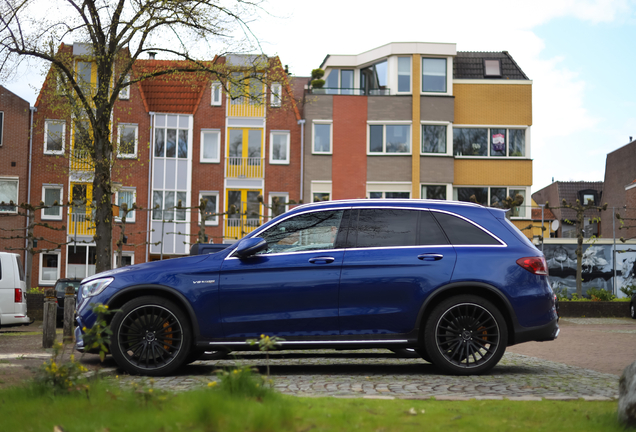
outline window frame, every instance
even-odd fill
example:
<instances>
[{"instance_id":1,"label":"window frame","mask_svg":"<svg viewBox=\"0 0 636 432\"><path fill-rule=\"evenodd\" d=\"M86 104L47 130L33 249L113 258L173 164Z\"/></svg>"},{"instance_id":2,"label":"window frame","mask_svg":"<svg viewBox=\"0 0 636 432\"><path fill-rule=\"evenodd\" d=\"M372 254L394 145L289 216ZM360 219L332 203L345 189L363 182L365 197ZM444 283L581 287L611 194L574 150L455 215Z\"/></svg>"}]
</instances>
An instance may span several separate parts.
<instances>
[{"instance_id":1,"label":"window frame","mask_svg":"<svg viewBox=\"0 0 636 432\"><path fill-rule=\"evenodd\" d=\"M452 148L450 154L456 158L474 158L507 159L511 158L516 159L530 159L529 136L529 132L530 126L520 125L460 125L452 124L450 128L451 130L451 144ZM455 138L454 129L485 129L487 137L486 147L487 149L486 155L459 155L455 153L454 138ZM492 129L505 129L506 133L505 135L506 155L491 155L492 147ZM520 156L514 156L510 155L510 149L511 145L510 140L510 130L520 130L524 131L524 155Z\"/></svg>"},{"instance_id":2,"label":"window frame","mask_svg":"<svg viewBox=\"0 0 636 432\"><path fill-rule=\"evenodd\" d=\"M50 119L46 119L44 123L44 143L43 153L49 155L60 155L64 154L65 149L66 131L66 120ZM61 150L48 150L47 146L48 144L48 131L50 123L60 124L62 125Z\"/></svg>"},{"instance_id":3,"label":"window frame","mask_svg":"<svg viewBox=\"0 0 636 432\"><path fill-rule=\"evenodd\" d=\"M211 106L221 106L222 104L222 94L223 96L222 86L221 82L217 81L215 81L211 83ZM217 89L218 91L218 101L215 97L215 93Z\"/></svg>"},{"instance_id":4,"label":"window frame","mask_svg":"<svg viewBox=\"0 0 636 432\"><path fill-rule=\"evenodd\" d=\"M272 219L277 216L272 215L273 199L275 197L284 197L285 199L285 204L283 213L289 211L289 192L269 192L268 195L268 219Z\"/></svg>"},{"instance_id":5,"label":"window frame","mask_svg":"<svg viewBox=\"0 0 636 432\"><path fill-rule=\"evenodd\" d=\"M4 146L3 145L3 141L4 125L4 111L0 111L0 147Z\"/></svg>"},{"instance_id":6,"label":"window frame","mask_svg":"<svg viewBox=\"0 0 636 432\"><path fill-rule=\"evenodd\" d=\"M199 198L198 203L200 204L201 200L206 196L216 196L215 205L215 212L214 210L215 215L213 219L206 219L205 226L218 226L220 217L219 216L219 210L220 206L219 197L220 196L219 191L199 191ZM200 227L202 220L200 211L197 210L198 218L197 222Z\"/></svg>"},{"instance_id":7,"label":"window frame","mask_svg":"<svg viewBox=\"0 0 636 432\"><path fill-rule=\"evenodd\" d=\"M483 61L484 73L484 77L487 78L501 78L502 76L502 64L501 59L488 59L484 58ZM496 62L498 65L498 74L489 74L487 64L489 62Z\"/></svg>"},{"instance_id":8,"label":"window frame","mask_svg":"<svg viewBox=\"0 0 636 432\"><path fill-rule=\"evenodd\" d=\"M128 85L120 90L118 97L118 99L123 100L130 100L130 85ZM131 78L131 74L127 73L124 79L124 82L129 82Z\"/></svg>"},{"instance_id":9,"label":"window frame","mask_svg":"<svg viewBox=\"0 0 636 432\"><path fill-rule=\"evenodd\" d=\"M61 267L61 250L52 250L54 251L42 252L39 255L38 280L38 285L50 286L54 286L56 282L60 277ZM57 273L55 279L51 280L45 280L42 278L43 272L43 259L44 255L57 255Z\"/></svg>"},{"instance_id":10,"label":"window frame","mask_svg":"<svg viewBox=\"0 0 636 432\"><path fill-rule=\"evenodd\" d=\"M135 251L130 251L122 250L122 258L125 257L131 257L131 266L135 264L135 260L134 259L135 255ZM117 267L117 256L118 254L116 250L113 254L112 269L120 268L122 267Z\"/></svg>"},{"instance_id":11,"label":"window frame","mask_svg":"<svg viewBox=\"0 0 636 432\"><path fill-rule=\"evenodd\" d=\"M423 199L430 199L425 197L423 191L424 193L423 188L430 186L444 186L446 190L446 196L445 200L447 201L452 200L453 194L453 187L452 183L444 183L426 182L422 182L424 183L420 183L420 198Z\"/></svg>"},{"instance_id":12,"label":"window frame","mask_svg":"<svg viewBox=\"0 0 636 432\"><path fill-rule=\"evenodd\" d=\"M221 161L220 155L222 142L221 137L221 129L200 129L200 163L220 163ZM212 158L204 158L204 135L209 133L210 134L217 134L218 136L216 156Z\"/></svg>"},{"instance_id":13,"label":"window frame","mask_svg":"<svg viewBox=\"0 0 636 432\"><path fill-rule=\"evenodd\" d=\"M273 108L278 108L282 106L282 84L280 83L276 82L271 84L270 93L270 106Z\"/></svg>"},{"instance_id":14,"label":"window frame","mask_svg":"<svg viewBox=\"0 0 636 432\"><path fill-rule=\"evenodd\" d=\"M313 154L318 155L332 155L333 151L333 120L312 120L312 145L311 149ZM329 125L329 151L315 151L315 145L316 135L315 133L316 129L316 125Z\"/></svg>"},{"instance_id":15,"label":"window frame","mask_svg":"<svg viewBox=\"0 0 636 432\"><path fill-rule=\"evenodd\" d=\"M451 94L452 90L452 81L449 76L449 69L452 76L452 64L449 64L449 57L439 57L427 55L422 55L420 58L420 94L429 95ZM424 89L424 60L445 60L444 91L433 91Z\"/></svg>"},{"instance_id":16,"label":"window frame","mask_svg":"<svg viewBox=\"0 0 636 432\"><path fill-rule=\"evenodd\" d=\"M269 155L269 164L286 165L290 165L290 131L286 130L270 130ZM274 135L284 136L286 137L285 150L286 151L285 155L286 155L285 159L274 159Z\"/></svg>"},{"instance_id":17,"label":"window frame","mask_svg":"<svg viewBox=\"0 0 636 432\"><path fill-rule=\"evenodd\" d=\"M514 190L518 191L523 190L525 195L524 198L524 203L520 206L522 215L513 216L509 217L513 220L522 219L530 219L529 212L530 205L528 204L528 200L531 195L529 186L521 186L489 185L452 185L452 199L458 201L459 201L459 197L455 198L455 193L456 189L465 188L463 189L480 188L487 188L487 207L492 208L497 208L490 205L492 198L491 189L506 189L506 197L511 195L511 191ZM512 212L512 208L508 211Z\"/></svg>"},{"instance_id":18,"label":"window frame","mask_svg":"<svg viewBox=\"0 0 636 432\"><path fill-rule=\"evenodd\" d=\"M0 214L18 214L18 209L20 193L20 181L19 177L4 176L0 176L0 182L16 182L16 196L14 201L14 209L10 211L8 210L3 210L0 206ZM7 201L4 205L11 206Z\"/></svg>"},{"instance_id":19,"label":"window frame","mask_svg":"<svg viewBox=\"0 0 636 432\"><path fill-rule=\"evenodd\" d=\"M407 156L412 155L412 140L413 136L412 131L412 121L367 121L367 156ZM387 126L408 126L408 133L409 135L407 140L409 147L409 152L386 152L386 136ZM371 136L371 126L383 126L382 148L382 152L371 152L370 146Z\"/></svg>"},{"instance_id":20,"label":"window frame","mask_svg":"<svg viewBox=\"0 0 636 432\"><path fill-rule=\"evenodd\" d=\"M136 159L138 156L139 129L138 124L128 123L119 123L117 130L117 158L122 159ZM120 153L122 133L122 129L127 127L133 127L135 132L134 147L134 153Z\"/></svg>"},{"instance_id":21,"label":"window frame","mask_svg":"<svg viewBox=\"0 0 636 432\"><path fill-rule=\"evenodd\" d=\"M443 156L453 156L453 125L451 122L439 121L420 121L420 155L427 156L432 156L436 157ZM443 153L438 153L424 152L423 145L424 147L424 126L446 126L446 151Z\"/></svg>"},{"instance_id":22,"label":"window frame","mask_svg":"<svg viewBox=\"0 0 636 432\"><path fill-rule=\"evenodd\" d=\"M59 184L42 184L42 190L41 201L45 203L45 189L59 189L59 197L60 197L58 201L59 205L57 207L59 211L57 215L45 215L45 209L42 209L41 216L40 214L42 220L62 220L64 214L62 205L63 203L63 185Z\"/></svg>"},{"instance_id":23,"label":"window frame","mask_svg":"<svg viewBox=\"0 0 636 432\"><path fill-rule=\"evenodd\" d=\"M395 83L396 85L396 94L411 94L413 87L413 69L412 60L413 62L412 56L403 56L401 55L396 57L396 67L395 65L396 75L395 73L396 79ZM405 58L409 60L409 74L408 72L409 80L409 90L405 91L399 91L399 83L400 73L399 66L401 58Z\"/></svg>"},{"instance_id":24,"label":"window frame","mask_svg":"<svg viewBox=\"0 0 636 432\"><path fill-rule=\"evenodd\" d=\"M136 201L136 187L123 187L116 191L114 196L115 204L119 207L119 196L121 191L128 192L132 192L133 196L133 203L137 202ZM136 223L136 211L130 211L126 218L126 224L131 223ZM114 220L117 222L122 222L118 212L117 216L114 215Z\"/></svg>"}]
</instances>

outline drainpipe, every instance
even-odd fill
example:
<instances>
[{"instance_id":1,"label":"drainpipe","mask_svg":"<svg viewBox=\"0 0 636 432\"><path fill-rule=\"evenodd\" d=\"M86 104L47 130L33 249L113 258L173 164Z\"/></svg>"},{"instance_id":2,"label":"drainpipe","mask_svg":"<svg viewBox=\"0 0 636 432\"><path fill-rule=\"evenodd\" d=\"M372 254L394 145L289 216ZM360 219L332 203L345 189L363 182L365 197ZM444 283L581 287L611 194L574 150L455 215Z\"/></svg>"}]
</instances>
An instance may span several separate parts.
<instances>
[{"instance_id":1,"label":"drainpipe","mask_svg":"<svg viewBox=\"0 0 636 432\"><path fill-rule=\"evenodd\" d=\"M37 109L36 107L30 107L29 143L28 169L27 188L27 203L30 204L31 198L31 183L32 161L33 126L33 116ZM29 240L27 236L25 236L25 245L24 268L27 269L27 289L31 289L32 260L32 256L29 250ZM26 230L25 234L28 234L28 229L30 222L30 212L27 211L26 224Z\"/></svg>"},{"instance_id":2,"label":"drainpipe","mask_svg":"<svg viewBox=\"0 0 636 432\"><path fill-rule=\"evenodd\" d=\"M146 254L145 261L148 262L149 260L149 255L151 232L151 218L152 194L151 196L152 186L151 182L152 180L153 156L154 148L154 120L155 112L149 112L151 125L150 130L150 135L149 162L148 185L147 223L146 244Z\"/></svg>"},{"instance_id":3,"label":"drainpipe","mask_svg":"<svg viewBox=\"0 0 636 432\"><path fill-rule=\"evenodd\" d=\"M301 153L300 176L300 201L303 201L304 177L304 173L303 175L304 169L304 131L305 119L302 119L297 122L301 127Z\"/></svg>"}]
</instances>

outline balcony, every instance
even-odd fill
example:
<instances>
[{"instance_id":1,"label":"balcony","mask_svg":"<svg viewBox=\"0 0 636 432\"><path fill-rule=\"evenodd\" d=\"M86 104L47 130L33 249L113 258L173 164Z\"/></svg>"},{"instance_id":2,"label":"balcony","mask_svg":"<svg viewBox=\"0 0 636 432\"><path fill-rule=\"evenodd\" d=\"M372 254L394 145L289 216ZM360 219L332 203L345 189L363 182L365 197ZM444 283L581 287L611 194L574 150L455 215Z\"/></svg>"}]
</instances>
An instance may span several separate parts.
<instances>
[{"instance_id":1,"label":"balcony","mask_svg":"<svg viewBox=\"0 0 636 432\"><path fill-rule=\"evenodd\" d=\"M94 171L94 165L89 153L88 150L77 150L73 149L71 153L70 162L70 170L77 171L90 172Z\"/></svg>"},{"instance_id":2,"label":"balcony","mask_svg":"<svg viewBox=\"0 0 636 432\"><path fill-rule=\"evenodd\" d=\"M260 157L226 157L226 178L263 178L263 172L264 158Z\"/></svg>"},{"instance_id":3,"label":"balcony","mask_svg":"<svg viewBox=\"0 0 636 432\"><path fill-rule=\"evenodd\" d=\"M241 97L230 101L228 111L228 116L233 117L265 117L265 105L254 100L246 97Z\"/></svg>"},{"instance_id":4,"label":"balcony","mask_svg":"<svg viewBox=\"0 0 636 432\"><path fill-rule=\"evenodd\" d=\"M254 230L261 225L261 218L255 218L253 219L241 217L239 218L224 218L224 237L227 239L240 239Z\"/></svg>"},{"instance_id":5,"label":"balcony","mask_svg":"<svg viewBox=\"0 0 636 432\"><path fill-rule=\"evenodd\" d=\"M95 226L90 217L90 214L79 212L73 212L73 208L69 209L68 228L68 234L75 236L94 236L95 232Z\"/></svg>"},{"instance_id":6,"label":"balcony","mask_svg":"<svg viewBox=\"0 0 636 432\"><path fill-rule=\"evenodd\" d=\"M375 96L387 96L391 95L390 89L385 87L381 89L368 89L368 90L357 88L334 88L324 87L322 88L311 88L310 90L311 94L343 95Z\"/></svg>"}]
</instances>

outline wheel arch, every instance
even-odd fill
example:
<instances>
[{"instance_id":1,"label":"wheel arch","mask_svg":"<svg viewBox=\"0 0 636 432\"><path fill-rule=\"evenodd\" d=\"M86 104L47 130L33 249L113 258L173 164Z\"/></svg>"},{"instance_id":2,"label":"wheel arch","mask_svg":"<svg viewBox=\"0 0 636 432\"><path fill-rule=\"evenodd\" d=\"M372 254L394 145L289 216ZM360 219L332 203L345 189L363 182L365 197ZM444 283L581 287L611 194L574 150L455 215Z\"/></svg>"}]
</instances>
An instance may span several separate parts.
<instances>
[{"instance_id":1,"label":"wheel arch","mask_svg":"<svg viewBox=\"0 0 636 432\"><path fill-rule=\"evenodd\" d=\"M180 292L171 287L160 285L140 285L121 290L110 299L107 304L110 310L121 308L124 304L133 299L146 295L158 296L173 302L183 310L188 317L193 333L193 344L199 339L200 331L196 315L192 306L185 296ZM111 314L110 319L113 319Z\"/></svg>"},{"instance_id":2,"label":"wheel arch","mask_svg":"<svg viewBox=\"0 0 636 432\"><path fill-rule=\"evenodd\" d=\"M434 308L440 303L448 298L458 295L466 294L479 296L489 301L495 305L503 315L509 330L507 345L513 345L515 342L515 330L518 326L518 320L510 302L506 296L499 290L492 285L481 282L456 282L439 288L429 295L420 309L418 316L419 330L418 335L419 339L418 343L423 343L425 324L426 319Z\"/></svg>"}]
</instances>

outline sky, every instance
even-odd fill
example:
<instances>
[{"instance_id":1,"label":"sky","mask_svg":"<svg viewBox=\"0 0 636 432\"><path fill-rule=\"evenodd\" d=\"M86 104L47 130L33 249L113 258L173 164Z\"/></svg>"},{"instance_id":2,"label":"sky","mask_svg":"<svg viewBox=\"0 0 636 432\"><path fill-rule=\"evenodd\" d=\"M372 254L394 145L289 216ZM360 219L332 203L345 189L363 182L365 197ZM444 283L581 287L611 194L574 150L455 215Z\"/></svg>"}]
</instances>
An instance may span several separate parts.
<instances>
[{"instance_id":1,"label":"sky","mask_svg":"<svg viewBox=\"0 0 636 432\"><path fill-rule=\"evenodd\" d=\"M636 38L636 0L598 0L472 1L385 0L381 1L325 0L317 3L295 0L269 0L261 4L262 9L249 25L250 30L258 39L265 54L278 55L294 76L308 76L313 68L318 68L327 54L358 54L391 42L455 42L458 51L508 51L533 83L533 124L531 130L531 156L533 160L533 193L555 181L603 181L606 155L630 142L630 136L636 138L636 59L634 45ZM18 77L2 84L34 105L42 78L42 67L26 70Z\"/></svg>"}]
</instances>

